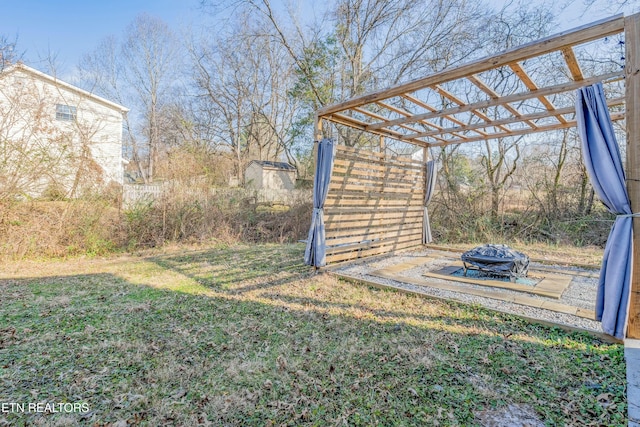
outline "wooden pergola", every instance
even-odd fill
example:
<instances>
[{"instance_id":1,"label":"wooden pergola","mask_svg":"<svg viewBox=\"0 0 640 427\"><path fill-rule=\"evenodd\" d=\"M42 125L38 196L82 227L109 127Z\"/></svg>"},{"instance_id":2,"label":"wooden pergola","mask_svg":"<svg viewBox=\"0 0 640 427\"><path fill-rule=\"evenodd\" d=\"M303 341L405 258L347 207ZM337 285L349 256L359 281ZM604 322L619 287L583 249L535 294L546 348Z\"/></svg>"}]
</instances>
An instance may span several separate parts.
<instances>
[{"instance_id":1,"label":"wooden pergola","mask_svg":"<svg viewBox=\"0 0 640 427\"><path fill-rule=\"evenodd\" d=\"M576 127L574 102L575 89L599 82L605 84L612 120L626 119L627 186L633 212L640 212L640 38L640 14L628 16L619 15L536 41L383 90L359 96L318 110L315 131L317 141L323 137L323 125L343 126L379 136L381 149L386 138L424 147L425 156L428 148L534 134ZM382 253L416 244L416 232L403 228L410 212L417 211L419 203L407 195L408 191L419 192L424 188L416 184L421 178L415 163L399 163L398 158L386 165L383 154L344 148L337 162L337 179L330 188L335 192L333 202L329 201L327 234L335 233L335 251L327 251L337 262L352 257L344 248L359 252L354 257ZM640 255L635 255L633 263L631 296L627 337L640 339ZM634 254L640 254L640 218L633 218ZM358 194L349 179L351 173L357 173L365 191ZM391 192L395 195L386 199L371 199L376 195L383 198ZM606 64L594 57L603 52ZM342 231L348 219L350 234ZM402 184L407 177L413 179L407 186ZM366 216L376 209L376 216Z\"/></svg>"}]
</instances>

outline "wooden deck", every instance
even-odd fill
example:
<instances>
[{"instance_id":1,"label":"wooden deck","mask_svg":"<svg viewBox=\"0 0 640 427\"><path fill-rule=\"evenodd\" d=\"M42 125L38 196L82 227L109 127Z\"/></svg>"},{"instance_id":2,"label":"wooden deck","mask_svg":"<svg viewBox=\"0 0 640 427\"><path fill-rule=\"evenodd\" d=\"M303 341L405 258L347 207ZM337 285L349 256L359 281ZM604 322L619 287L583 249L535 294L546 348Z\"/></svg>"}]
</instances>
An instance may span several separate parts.
<instances>
[{"instance_id":1,"label":"wooden deck","mask_svg":"<svg viewBox=\"0 0 640 427\"><path fill-rule=\"evenodd\" d=\"M406 276L403 272L421 266L435 259L432 257L416 257L410 261L401 263L369 273L372 276L413 284L414 285L445 290L503 301L577 316L589 319L595 319L594 311L562 303L557 301L570 282L572 276L546 273L535 286L522 285L505 281L491 280L481 280L443 274L436 272L429 272L423 275L433 278L438 278L452 283L448 283ZM462 286L456 283L463 283L483 286L482 289L475 287ZM535 298L533 295L548 297L548 299ZM514 291L519 293L505 292L505 290Z\"/></svg>"}]
</instances>

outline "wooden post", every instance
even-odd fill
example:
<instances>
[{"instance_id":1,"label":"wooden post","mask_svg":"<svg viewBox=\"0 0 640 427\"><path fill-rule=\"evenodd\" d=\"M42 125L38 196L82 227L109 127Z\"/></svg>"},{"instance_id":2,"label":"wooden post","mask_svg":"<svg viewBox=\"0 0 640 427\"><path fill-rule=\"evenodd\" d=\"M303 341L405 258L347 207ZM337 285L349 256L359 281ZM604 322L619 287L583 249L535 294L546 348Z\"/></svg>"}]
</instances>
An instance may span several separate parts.
<instances>
[{"instance_id":1,"label":"wooden post","mask_svg":"<svg viewBox=\"0 0 640 427\"><path fill-rule=\"evenodd\" d=\"M315 141L320 141L323 137L323 125L322 120L317 114L315 118L314 129L314 135Z\"/></svg>"},{"instance_id":2,"label":"wooden post","mask_svg":"<svg viewBox=\"0 0 640 427\"><path fill-rule=\"evenodd\" d=\"M318 145L320 141L321 141L323 137L322 120L319 116L316 115L314 123L314 141L312 157L313 176L315 176L316 170L317 157Z\"/></svg>"},{"instance_id":3,"label":"wooden post","mask_svg":"<svg viewBox=\"0 0 640 427\"><path fill-rule=\"evenodd\" d=\"M640 13L625 18L625 39L626 53L625 57L626 93L626 108L627 174L626 172L628 194L630 199L632 212L640 213ZM627 333L627 338L640 339L640 218L633 217L633 258L631 276L631 292L629 306Z\"/></svg>"},{"instance_id":4,"label":"wooden post","mask_svg":"<svg viewBox=\"0 0 640 427\"><path fill-rule=\"evenodd\" d=\"M380 135L379 144L380 153L384 154L385 152L385 137L382 135Z\"/></svg>"},{"instance_id":5,"label":"wooden post","mask_svg":"<svg viewBox=\"0 0 640 427\"><path fill-rule=\"evenodd\" d=\"M427 167L426 165L429 160L429 154L428 149L427 147L423 147L423 159L424 177L424 182L425 184L422 197L424 201L425 200L427 191ZM423 234L425 231L424 222L425 216L424 212L423 214Z\"/></svg>"}]
</instances>

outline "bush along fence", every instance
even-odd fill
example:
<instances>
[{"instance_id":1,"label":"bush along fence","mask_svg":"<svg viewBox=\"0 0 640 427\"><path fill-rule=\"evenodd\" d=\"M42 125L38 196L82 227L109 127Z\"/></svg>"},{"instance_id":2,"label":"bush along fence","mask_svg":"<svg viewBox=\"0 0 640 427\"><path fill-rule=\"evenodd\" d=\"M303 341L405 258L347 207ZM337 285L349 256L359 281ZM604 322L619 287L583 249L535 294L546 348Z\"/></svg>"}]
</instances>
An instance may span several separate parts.
<instances>
[{"instance_id":1,"label":"bush along fence","mask_svg":"<svg viewBox=\"0 0 640 427\"><path fill-rule=\"evenodd\" d=\"M141 204L150 204L166 195L180 193L192 200L197 199L205 201L213 197L221 197L238 200L245 200L253 204L280 204L290 206L295 206L306 203L312 203L312 190L308 189L291 190L275 189L217 188L176 186L170 183L159 183L157 184L124 184L123 189L123 205L125 209Z\"/></svg>"}]
</instances>

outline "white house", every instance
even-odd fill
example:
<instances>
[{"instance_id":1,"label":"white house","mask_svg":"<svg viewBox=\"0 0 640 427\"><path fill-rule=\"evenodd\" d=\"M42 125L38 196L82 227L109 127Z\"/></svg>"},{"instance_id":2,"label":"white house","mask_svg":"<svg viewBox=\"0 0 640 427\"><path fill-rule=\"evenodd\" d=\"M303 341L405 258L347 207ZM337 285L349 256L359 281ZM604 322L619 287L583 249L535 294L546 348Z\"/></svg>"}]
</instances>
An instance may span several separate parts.
<instances>
[{"instance_id":1,"label":"white house","mask_svg":"<svg viewBox=\"0 0 640 427\"><path fill-rule=\"evenodd\" d=\"M69 196L79 195L82 188L101 186L112 183L123 184L122 146L123 142L123 117L128 112L127 108L93 94L18 62L0 72L0 195L7 192L18 195L35 196L42 195L48 187L55 185Z\"/></svg>"},{"instance_id":2,"label":"white house","mask_svg":"<svg viewBox=\"0 0 640 427\"><path fill-rule=\"evenodd\" d=\"M282 162L264 161L252 160L245 170L245 185L250 188L261 189L278 189L293 190L295 186L297 171L295 167L287 163Z\"/></svg>"}]
</instances>

